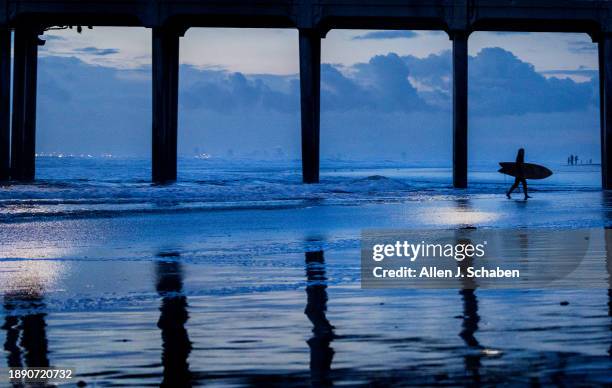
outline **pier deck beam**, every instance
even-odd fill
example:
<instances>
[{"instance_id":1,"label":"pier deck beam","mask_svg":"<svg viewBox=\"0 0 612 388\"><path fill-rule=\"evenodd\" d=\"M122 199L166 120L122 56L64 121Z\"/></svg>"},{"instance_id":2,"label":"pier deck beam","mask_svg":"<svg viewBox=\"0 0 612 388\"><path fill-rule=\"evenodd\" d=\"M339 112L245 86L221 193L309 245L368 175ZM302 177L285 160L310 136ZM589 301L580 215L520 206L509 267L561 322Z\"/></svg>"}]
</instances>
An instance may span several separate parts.
<instances>
[{"instance_id":1,"label":"pier deck beam","mask_svg":"<svg viewBox=\"0 0 612 388\"><path fill-rule=\"evenodd\" d=\"M162 183L177 180L177 143L178 97L179 57L179 43L180 33L173 28L163 27L153 28L152 45L152 78L153 82L152 139L152 180L157 183Z\"/></svg>"},{"instance_id":2,"label":"pier deck beam","mask_svg":"<svg viewBox=\"0 0 612 388\"><path fill-rule=\"evenodd\" d=\"M456 188L467 188L468 178L468 39L469 33L466 31L452 31L451 38L453 42L453 186Z\"/></svg>"},{"instance_id":3,"label":"pier deck beam","mask_svg":"<svg viewBox=\"0 0 612 388\"><path fill-rule=\"evenodd\" d=\"M10 177L10 113L10 103L11 49L11 32L7 27L0 30L0 181L7 181Z\"/></svg>"},{"instance_id":4,"label":"pier deck beam","mask_svg":"<svg viewBox=\"0 0 612 388\"><path fill-rule=\"evenodd\" d=\"M35 156L36 122L37 66L37 60L39 40L39 27L28 26L19 26L15 29L14 42L13 95L13 105L11 145L11 178L18 181L32 181L35 176Z\"/></svg>"},{"instance_id":5,"label":"pier deck beam","mask_svg":"<svg viewBox=\"0 0 612 388\"><path fill-rule=\"evenodd\" d=\"M601 161L602 183L603 189L607 190L612 189L612 33L604 33L599 40L599 64L600 83L601 133L602 150Z\"/></svg>"},{"instance_id":6,"label":"pier deck beam","mask_svg":"<svg viewBox=\"0 0 612 388\"><path fill-rule=\"evenodd\" d=\"M299 29L300 74L301 108L301 132L302 154L302 174L304 183L319 183L320 143L320 70L321 48L321 35L319 31L312 29Z\"/></svg>"}]
</instances>

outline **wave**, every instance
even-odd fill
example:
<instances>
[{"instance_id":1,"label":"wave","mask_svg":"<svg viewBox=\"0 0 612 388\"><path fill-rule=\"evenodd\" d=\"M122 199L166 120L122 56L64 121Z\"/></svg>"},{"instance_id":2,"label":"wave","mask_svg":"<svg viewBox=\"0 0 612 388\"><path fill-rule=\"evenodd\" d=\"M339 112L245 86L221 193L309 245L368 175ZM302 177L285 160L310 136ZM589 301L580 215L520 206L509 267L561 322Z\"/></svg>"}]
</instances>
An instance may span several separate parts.
<instances>
[{"instance_id":1,"label":"wave","mask_svg":"<svg viewBox=\"0 0 612 388\"><path fill-rule=\"evenodd\" d=\"M4 184L0 190L0 222L7 223L52 218L119 217L143 214L159 214L171 212L192 212L255 209L277 209L332 205L357 205L371 203L423 200L443 200L462 195L478 196L497 195L505 191L509 183L506 178L494 172L476 172L468 190L454 190L450 184L450 169L435 167L401 167L382 164L353 166L341 163L322 170L321 184L302 185L299 169L292 165L276 163L219 163L195 161L190 164L177 183L166 185L156 185L147 181L143 175L143 162L138 160L124 160L118 175L116 165L109 165L107 160L88 160L83 166L72 161L67 172L58 167L59 160L48 161L38 168L41 179L31 184ZM593 182L599 182L598 171L567 172L555 181L534 184L531 188L534 192L577 191L592 191L600 189Z\"/></svg>"}]
</instances>

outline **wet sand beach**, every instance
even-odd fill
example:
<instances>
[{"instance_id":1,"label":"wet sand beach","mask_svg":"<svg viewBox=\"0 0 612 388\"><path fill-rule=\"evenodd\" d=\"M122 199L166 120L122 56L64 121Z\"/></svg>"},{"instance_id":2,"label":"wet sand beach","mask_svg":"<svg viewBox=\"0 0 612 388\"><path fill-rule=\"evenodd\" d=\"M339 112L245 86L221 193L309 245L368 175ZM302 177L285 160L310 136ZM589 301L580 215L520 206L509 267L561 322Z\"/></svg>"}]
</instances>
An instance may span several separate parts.
<instances>
[{"instance_id":1,"label":"wet sand beach","mask_svg":"<svg viewBox=\"0 0 612 388\"><path fill-rule=\"evenodd\" d=\"M414 385L527 384L612 384L612 295L607 287L577 289L461 290L365 290L360 287L360 232L368 228L538 228L561 229L590 228L603 231L612 221L612 196L593 189L565 187L535 191L532 201L506 200L503 194L480 188L463 193L448 189L400 191L401 180L368 179L368 183L386 181L387 191L327 198L304 193L267 206L183 210L179 182L174 204L161 203L155 211L155 200L93 201L75 204L65 193L25 203L17 199L20 191L65 191L65 187L14 188L3 198L4 216L0 229L3 354L5 366L47 365L75 367L78 380L91 386L214 385L318 386L381 384ZM601 257L601 270L594 275L604 285L611 281L605 257ZM102 212L96 207L104 202L112 212ZM138 211L143 206L154 210Z\"/></svg>"}]
</instances>

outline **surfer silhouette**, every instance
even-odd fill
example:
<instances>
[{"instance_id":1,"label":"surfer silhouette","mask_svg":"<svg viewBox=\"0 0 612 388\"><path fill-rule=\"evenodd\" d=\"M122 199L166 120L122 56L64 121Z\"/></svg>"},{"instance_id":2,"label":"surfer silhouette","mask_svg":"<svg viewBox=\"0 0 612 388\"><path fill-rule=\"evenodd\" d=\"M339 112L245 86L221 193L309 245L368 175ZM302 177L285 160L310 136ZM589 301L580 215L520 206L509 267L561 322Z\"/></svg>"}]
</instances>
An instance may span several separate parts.
<instances>
[{"instance_id":1,"label":"surfer silhouette","mask_svg":"<svg viewBox=\"0 0 612 388\"><path fill-rule=\"evenodd\" d=\"M527 184L524 171L524 158L525 152L523 148L519 148L516 159L516 175L515 180L513 184L506 194L509 199L511 198L511 194L514 190L518 188L520 182L523 185L524 199L532 198L528 195L528 191Z\"/></svg>"}]
</instances>

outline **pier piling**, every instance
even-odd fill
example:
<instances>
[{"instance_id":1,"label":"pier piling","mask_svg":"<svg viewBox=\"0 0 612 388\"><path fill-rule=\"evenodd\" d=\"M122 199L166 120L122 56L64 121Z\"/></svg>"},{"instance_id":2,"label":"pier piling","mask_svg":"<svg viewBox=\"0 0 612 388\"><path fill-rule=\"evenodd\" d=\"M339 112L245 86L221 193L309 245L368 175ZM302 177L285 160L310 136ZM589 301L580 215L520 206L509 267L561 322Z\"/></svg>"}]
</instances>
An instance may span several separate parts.
<instances>
[{"instance_id":1,"label":"pier piling","mask_svg":"<svg viewBox=\"0 0 612 388\"><path fill-rule=\"evenodd\" d=\"M612 190L612 37L612 20L605 16L612 13L612 2L575 0L557 2L546 0L484 2L463 0L399 2L395 1L373 4L372 0L350 0L334 2L280 0L267 3L265 7L255 5L252 0L221 2L217 0L130 1L117 3L88 0L71 1L59 0L12 0L0 8L0 173L0 181L9 178L19 181L33 180L35 173L36 90L37 53L38 37L45 28L77 26L116 26L153 28L152 61L153 106L152 119L152 180L159 183L176 180L177 176L178 69L179 41L185 30L192 27L263 28L295 28L299 30L301 109L302 174L304 183L319 183L320 153L320 81L321 39L332 29L417 30L446 30L453 42L453 187L467 188L468 180L468 37L472 31L516 31L587 33L594 39L600 38L602 187ZM10 30L14 31L14 60L11 131L8 130L8 64L11 47Z\"/></svg>"},{"instance_id":2,"label":"pier piling","mask_svg":"<svg viewBox=\"0 0 612 388\"><path fill-rule=\"evenodd\" d=\"M11 31L7 27L0 30L0 181L7 181L10 177L10 113L10 109L11 59Z\"/></svg>"},{"instance_id":3,"label":"pier piling","mask_svg":"<svg viewBox=\"0 0 612 388\"><path fill-rule=\"evenodd\" d=\"M468 32L464 31L455 31L451 33L451 38L453 42L453 115L453 186L456 188L466 188L468 180L468 75Z\"/></svg>"},{"instance_id":4,"label":"pier piling","mask_svg":"<svg viewBox=\"0 0 612 388\"><path fill-rule=\"evenodd\" d=\"M321 48L321 36L319 31L308 29L299 29L299 38L300 72L301 107L301 131L302 153L302 174L304 183L319 183L319 175L320 131L320 70Z\"/></svg>"},{"instance_id":5,"label":"pier piling","mask_svg":"<svg viewBox=\"0 0 612 388\"><path fill-rule=\"evenodd\" d=\"M13 96L13 105L11 147L11 178L18 181L30 181L34 179L35 175L36 106L37 86L37 60L39 40L39 28L27 25L20 25L15 29L14 42Z\"/></svg>"},{"instance_id":6,"label":"pier piling","mask_svg":"<svg viewBox=\"0 0 612 388\"><path fill-rule=\"evenodd\" d=\"M600 75L601 85L600 89L601 93L600 97L601 101L601 115L602 123L601 127L602 155L601 162L602 182L603 189L607 190L612 189L612 34L608 33L603 33L599 42L600 60Z\"/></svg>"},{"instance_id":7,"label":"pier piling","mask_svg":"<svg viewBox=\"0 0 612 388\"><path fill-rule=\"evenodd\" d=\"M152 180L157 183L173 181L177 179L177 136L178 102L179 52L179 42L180 34L174 29L165 27L153 28L152 49L153 110L152 125Z\"/></svg>"}]
</instances>

